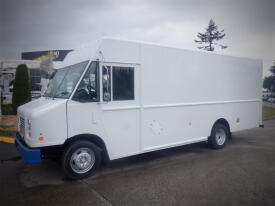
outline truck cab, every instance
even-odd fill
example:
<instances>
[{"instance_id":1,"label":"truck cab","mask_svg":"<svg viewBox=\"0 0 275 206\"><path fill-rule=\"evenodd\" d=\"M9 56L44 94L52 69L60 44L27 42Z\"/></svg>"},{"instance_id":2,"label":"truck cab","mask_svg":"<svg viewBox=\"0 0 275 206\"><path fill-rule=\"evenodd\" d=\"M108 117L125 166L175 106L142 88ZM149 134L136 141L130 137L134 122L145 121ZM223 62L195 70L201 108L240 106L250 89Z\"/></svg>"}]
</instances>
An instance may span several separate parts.
<instances>
[{"instance_id":1,"label":"truck cab","mask_svg":"<svg viewBox=\"0 0 275 206\"><path fill-rule=\"evenodd\" d=\"M139 149L138 131L139 127L138 123L139 111L132 111L131 107L138 107L138 65L133 63L111 63L99 61L104 57L101 52L97 52L97 56L93 57L88 57L82 61L77 58L69 62L65 67L58 69L55 75L50 81L47 89L42 97L19 107L18 110L18 132L16 135L16 145L22 156L28 163L35 163L39 162L43 159L57 157L62 159L62 166L67 176L76 179L85 177L93 173L100 163L102 159L114 159L138 153ZM119 106L125 106L129 107L118 113ZM128 146L121 150L121 141ZM115 135L119 137L114 139Z\"/></svg>"}]
</instances>

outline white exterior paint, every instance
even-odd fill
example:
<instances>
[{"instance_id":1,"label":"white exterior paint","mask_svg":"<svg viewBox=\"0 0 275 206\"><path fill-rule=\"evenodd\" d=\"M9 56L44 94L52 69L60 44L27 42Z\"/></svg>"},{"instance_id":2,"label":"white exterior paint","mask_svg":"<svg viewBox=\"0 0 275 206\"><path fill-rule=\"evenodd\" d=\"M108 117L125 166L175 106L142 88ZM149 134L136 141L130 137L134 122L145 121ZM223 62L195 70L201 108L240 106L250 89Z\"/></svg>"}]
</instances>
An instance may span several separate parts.
<instances>
[{"instance_id":1,"label":"white exterior paint","mask_svg":"<svg viewBox=\"0 0 275 206\"><path fill-rule=\"evenodd\" d=\"M134 67L135 100L103 102L102 82L100 77L100 102L81 103L71 100L72 96L68 99L53 99L43 97L35 101L22 106L18 110L19 116L24 118L26 126L29 119L31 123L31 137L26 130L24 136L27 144L31 147L37 147L63 144L69 138L83 134L94 134L101 138L105 143L110 159L115 159L145 152L201 141L205 141L210 134L212 127L216 120L223 118L227 120L230 126L231 132L258 127L262 122L262 103L261 99L262 83L262 62L258 60L218 55L172 48L143 43L104 39L95 43L92 48L88 47L81 50L70 53L63 65L68 65L80 62L84 60L100 60L100 73L103 65L116 66L120 65ZM37 141L38 136L45 137L44 141Z\"/></svg>"},{"instance_id":2,"label":"white exterior paint","mask_svg":"<svg viewBox=\"0 0 275 206\"><path fill-rule=\"evenodd\" d=\"M23 136L26 143L27 144L32 147L41 147L46 146L57 145L63 143L67 138L67 124L66 109L66 105L67 99L58 99L40 98L24 105L18 108L19 117L23 118L25 121L25 130L24 134L20 131L20 127L18 129L22 137ZM38 141L37 138L41 136L46 136L46 141ZM31 135L29 135L28 126L28 120L31 124L31 132L30 130Z\"/></svg>"}]
</instances>

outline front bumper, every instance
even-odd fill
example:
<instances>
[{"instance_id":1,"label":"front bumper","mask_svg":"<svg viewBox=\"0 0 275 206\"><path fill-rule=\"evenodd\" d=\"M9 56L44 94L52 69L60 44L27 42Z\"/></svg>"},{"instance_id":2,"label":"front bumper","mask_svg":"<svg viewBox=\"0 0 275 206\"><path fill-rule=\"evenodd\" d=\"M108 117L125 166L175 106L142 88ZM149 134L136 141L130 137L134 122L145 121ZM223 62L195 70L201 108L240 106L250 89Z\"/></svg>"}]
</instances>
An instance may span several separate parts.
<instances>
[{"instance_id":1,"label":"front bumper","mask_svg":"<svg viewBox=\"0 0 275 206\"><path fill-rule=\"evenodd\" d=\"M16 133L15 136L15 144L17 149L21 155L24 160L29 163L36 163L41 162L41 150L36 148L31 148L27 146L22 138L19 133Z\"/></svg>"}]
</instances>

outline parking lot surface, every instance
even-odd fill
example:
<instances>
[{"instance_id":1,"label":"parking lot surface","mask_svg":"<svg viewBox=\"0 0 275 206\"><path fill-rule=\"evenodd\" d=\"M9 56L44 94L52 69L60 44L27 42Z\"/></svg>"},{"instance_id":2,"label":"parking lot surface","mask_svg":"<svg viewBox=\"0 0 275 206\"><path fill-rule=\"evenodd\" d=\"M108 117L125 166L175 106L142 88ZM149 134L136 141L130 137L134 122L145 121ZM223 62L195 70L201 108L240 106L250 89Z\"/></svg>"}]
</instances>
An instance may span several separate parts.
<instances>
[{"instance_id":1,"label":"parking lot surface","mask_svg":"<svg viewBox=\"0 0 275 206\"><path fill-rule=\"evenodd\" d=\"M40 164L27 164L19 158L13 144L0 143L0 205L114 205L118 206L123 205L186 205L190 206L237 205L256 205L275 206L275 120L264 121L265 129L260 128L234 133L232 138L223 150L212 150L202 143L149 153L113 161L103 166L95 176L79 181L70 181L64 177L58 162L44 161Z\"/></svg>"}]
</instances>

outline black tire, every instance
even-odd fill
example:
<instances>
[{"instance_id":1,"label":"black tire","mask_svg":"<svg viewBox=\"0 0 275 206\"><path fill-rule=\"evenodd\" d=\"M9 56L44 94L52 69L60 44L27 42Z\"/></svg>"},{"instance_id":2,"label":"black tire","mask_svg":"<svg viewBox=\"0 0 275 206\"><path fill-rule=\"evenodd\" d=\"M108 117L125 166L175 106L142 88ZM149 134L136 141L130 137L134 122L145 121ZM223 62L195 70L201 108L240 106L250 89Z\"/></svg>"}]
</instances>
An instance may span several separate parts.
<instances>
[{"instance_id":1,"label":"black tire","mask_svg":"<svg viewBox=\"0 0 275 206\"><path fill-rule=\"evenodd\" d=\"M67 146L64 151L61 159L62 163L62 167L65 174L68 178L73 179L81 179L85 178L94 174L99 167L101 162L101 153L100 149L96 145L89 141L84 140L81 140L74 142ZM79 160L84 158L86 161L88 156L92 157L90 158L91 162L92 162L87 168L80 171L82 168L77 167L77 162L80 164L76 159ZM73 158L73 156L76 157L80 157L78 158ZM78 172L75 170L79 169L79 171ZM89 162L87 160L86 163Z\"/></svg>"},{"instance_id":2,"label":"black tire","mask_svg":"<svg viewBox=\"0 0 275 206\"><path fill-rule=\"evenodd\" d=\"M216 149L221 149L225 146L228 139L230 135L230 131L229 130L225 125L218 123L213 126L210 137L208 139L208 143L211 148ZM224 138L223 136L224 134Z\"/></svg>"}]
</instances>

